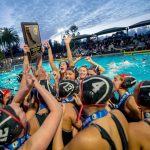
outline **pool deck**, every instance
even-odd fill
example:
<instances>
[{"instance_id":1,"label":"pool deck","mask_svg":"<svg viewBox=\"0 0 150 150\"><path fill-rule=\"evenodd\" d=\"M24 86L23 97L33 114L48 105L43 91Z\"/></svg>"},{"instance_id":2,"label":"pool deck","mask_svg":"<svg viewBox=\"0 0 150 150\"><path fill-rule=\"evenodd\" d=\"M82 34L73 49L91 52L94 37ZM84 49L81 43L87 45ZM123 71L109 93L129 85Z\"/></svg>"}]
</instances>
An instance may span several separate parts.
<instances>
[{"instance_id":1,"label":"pool deck","mask_svg":"<svg viewBox=\"0 0 150 150\"><path fill-rule=\"evenodd\" d=\"M149 53L150 55L150 50L139 50L137 51L126 52L124 51L125 52L113 53L107 54L95 55L91 55L91 57L102 57L106 56L119 55L131 55L141 53L139 54L144 53ZM67 60L67 58L62 58L60 59L55 59L55 61L60 61L58 62L65 61ZM2 69L1 71L0 69L0 73L8 72L11 70L9 69L5 69L7 70ZM23 63L18 63L20 64L14 65L12 67L21 65ZM48 60L43 60L43 62L47 62L49 60L47 59ZM86 58L88 56L82 56L82 58ZM73 57L74 60L76 57Z\"/></svg>"},{"instance_id":2,"label":"pool deck","mask_svg":"<svg viewBox=\"0 0 150 150\"><path fill-rule=\"evenodd\" d=\"M96 55L92 55L92 57L101 57L106 56L119 55L131 55L139 53L141 54L142 53L150 53L150 50L138 50L138 51L124 52L114 53L106 54ZM60 61L67 60L67 58L64 58L60 59L55 59L55 61ZM82 56L82 58L86 58L88 56ZM75 57L72 58L75 59Z\"/></svg>"}]
</instances>

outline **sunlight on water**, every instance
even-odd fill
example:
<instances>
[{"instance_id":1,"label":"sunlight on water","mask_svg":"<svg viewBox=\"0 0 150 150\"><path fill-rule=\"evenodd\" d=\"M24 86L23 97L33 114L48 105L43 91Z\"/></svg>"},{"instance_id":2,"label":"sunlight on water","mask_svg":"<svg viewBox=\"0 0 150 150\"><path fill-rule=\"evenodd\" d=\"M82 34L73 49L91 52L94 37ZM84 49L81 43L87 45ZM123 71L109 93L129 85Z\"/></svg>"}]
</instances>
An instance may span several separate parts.
<instances>
[{"instance_id":1,"label":"sunlight on water","mask_svg":"<svg viewBox=\"0 0 150 150\"><path fill-rule=\"evenodd\" d=\"M115 75L123 73L132 75L133 76L139 81L148 79L150 80L149 74L150 72L150 55L148 54L136 54L134 55L125 55L127 56L119 55L107 56L97 57L99 56L91 58L97 63L100 64L105 68L105 72L104 74L112 79ZM19 66L15 66L14 69L9 72L0 74L0 88L8 88L15 92L18 89L19 85L19 84L17 80L17 76L22 70L22 65L17 65ZM76 65L77 68L81 67L83 65L87 65L89 68L90 64L86 62L84 58L82 58ZM50 67L48 62L44 62L46 63L43 63L43 67L49 72L51 72L52 71ZM59 61L55 62L56 66L59 67ZM50 76L53 81L53 77L51 73Z\"/></svg>"}]
</instances>

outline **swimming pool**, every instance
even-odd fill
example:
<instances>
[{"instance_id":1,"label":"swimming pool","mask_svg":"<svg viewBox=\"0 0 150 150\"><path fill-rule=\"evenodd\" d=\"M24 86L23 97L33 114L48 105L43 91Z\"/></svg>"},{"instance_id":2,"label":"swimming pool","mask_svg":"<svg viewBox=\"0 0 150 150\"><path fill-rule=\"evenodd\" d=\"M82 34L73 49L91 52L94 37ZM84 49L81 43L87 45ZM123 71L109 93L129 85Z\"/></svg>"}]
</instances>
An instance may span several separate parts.
<instances>
[{"instance_id":1,"label":"swimming pool","mask_svg":"<svg viewBox=\"0 0 150 150\"><path fill-rule=\"evenodd\" d=\"M103 74L109 77L112 78L117 74L124 73L129 74L135 77L136 77L137 81L146 80L150 80L150 55L148 54L136 54L132 55L120 55L102 56L96 56L92 58L93 60L99 64L101 64L105 69L105 73ZM0 88L7 88L12 89L12 90L14 94L16 89L17 90L19 86L19 84L17 80L17 74L21 72L22 70L22 65L20 65L15 67L9 72L0 74ZM90 66L90 64L88 62L87 63L83 57L76 65L77 69L78 68L83 65L85 65ZM48 62L44 62L43 65L43 66L49 73L51 70L51 69ZM56 63L57 67L59 66L59 62L58 61L54 63ZM53 78L52 75L51 78Z\"/></svg>"}]
</instances>

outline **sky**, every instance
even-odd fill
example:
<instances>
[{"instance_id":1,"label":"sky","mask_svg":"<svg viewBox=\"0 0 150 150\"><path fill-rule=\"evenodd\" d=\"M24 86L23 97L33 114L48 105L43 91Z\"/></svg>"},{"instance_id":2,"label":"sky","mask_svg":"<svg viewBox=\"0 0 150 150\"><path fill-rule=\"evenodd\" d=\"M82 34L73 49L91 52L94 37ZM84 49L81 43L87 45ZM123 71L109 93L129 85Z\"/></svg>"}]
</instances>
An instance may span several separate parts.
<instances>
[{"instance_id":1,"label":"sky","mask_svg":"<svg viewBox=\"0 0 150 150\"><path fill-rule=\"evenodd\" d=\"M59 39L61 34L57 32L61 28L67 29L73 24L77 25L81 34L91 34L107 28L113 27L128 26L137 22L145 20L150 19L150 0L0 0L0 27L14 27L22 40L22 33L20 23L23 22L38 22L40 29L41 37L43 41L50 38L55 39Z\"/></svg>"}]
</instances>

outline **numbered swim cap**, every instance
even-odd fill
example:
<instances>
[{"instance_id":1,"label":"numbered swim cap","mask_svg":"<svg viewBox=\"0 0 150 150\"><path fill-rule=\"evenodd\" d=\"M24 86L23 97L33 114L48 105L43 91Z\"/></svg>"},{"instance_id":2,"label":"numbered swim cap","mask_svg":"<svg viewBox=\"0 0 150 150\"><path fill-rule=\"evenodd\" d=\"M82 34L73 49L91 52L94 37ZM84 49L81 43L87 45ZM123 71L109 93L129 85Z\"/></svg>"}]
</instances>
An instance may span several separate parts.
<instances>
[{"instance_id":1,"label":"numbered swim cap","mask_svg":"<svg viewBox=\"0 0 150 150\"><path fill-rule=\"evenodd\" d=\"M103 104L107 102L111 96L113 88L113 84L111 80L110 79L106 77L101 75L96 75L98 76L91 76L84 79L82 85L82 100L83 104L87 105L94 104Z\"/></svg>"},{"instance_id":2,"label":"numbered swim cap","mask_svg":"<svg viewBox=\"0 0 150 150\"><path fill-rule=\"evenodd\" d=\"M74 93L78 93L79 91L79 83L75 82L77 81L67 80L62 80L59 85L59 97L63 98L64 97L68 97L74 94Z\"/></svg>"},{"instance_id":3,"label":"numbered swim cap","mask_svg":"<svg viewBox=\"0 0 150 150\"><path fill-rule=\"evenodd\" d=\"M14 110L8 105L6 106L3 107L5 108L0 108L0 145L6 144L10 144L11 143L21 134L23 127L23 126L19 118L16 114Z\"/></svg>"},{"instance_id":4,"label":"numbered swim cap","mask_svg":"<svg viewBox=\"0 0 150 150\"><path fill-rule=\"evenodd\" d=\"M138 103L143 106L148 107L150 107L150 81L148 80L144 81L143 81L139 83L138 88Z\"/></svg>"}]
</instances>

